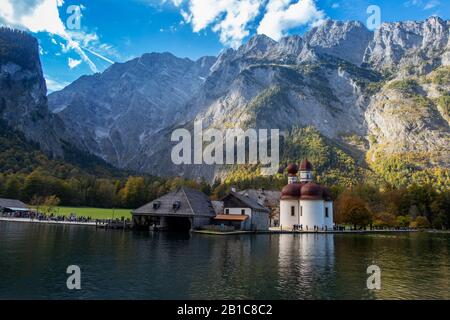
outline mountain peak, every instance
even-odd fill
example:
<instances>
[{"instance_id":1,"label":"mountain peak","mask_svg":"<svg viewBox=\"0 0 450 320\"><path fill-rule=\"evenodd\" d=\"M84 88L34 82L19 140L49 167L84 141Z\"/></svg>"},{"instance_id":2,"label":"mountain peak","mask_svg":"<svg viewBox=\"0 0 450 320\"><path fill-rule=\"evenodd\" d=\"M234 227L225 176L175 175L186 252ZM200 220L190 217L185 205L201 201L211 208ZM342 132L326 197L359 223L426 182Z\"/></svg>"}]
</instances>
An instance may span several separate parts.
<instances>
[{"instance_id":1,"label":"mountain peak","mask_svg":"<svg viewBox=\"0 0 450 320\"><path fill-rule=\"evenodd\" d=\"M305 34L304 38L310 47L315 49L319 53L332 55L358 65L362 63L366 48L373 37L373 33L366 28L365 25L358 21L349 21L327 20L319 26L315 27Z\"/></svg>"},{"instance_id":2,"label":"mountain peak","mask_svg":"<svg viewBox=\"0 0 450 320\"><path fill-rule=\"evenodd\" d=\"M238 50L239 53L244 54L251 52L260 53L267 51L271 48L277 44L277 42L264 34L257 34L250 38L247 43L243 44Z\"/></svg>"},{"instance_id":3,"label":"mountain peak","mask_svg":"<svg viewBox=\"0 0 450 320\"><path fill-rule=\"evenodd\" d=\"M0 65L10 62L10 63L14 63L21 67L32 71L36 71L40 72L41 68L38 45L37 39L25 32L18 30L4 27L0 27Z\"/></svg>"}]
</instances>

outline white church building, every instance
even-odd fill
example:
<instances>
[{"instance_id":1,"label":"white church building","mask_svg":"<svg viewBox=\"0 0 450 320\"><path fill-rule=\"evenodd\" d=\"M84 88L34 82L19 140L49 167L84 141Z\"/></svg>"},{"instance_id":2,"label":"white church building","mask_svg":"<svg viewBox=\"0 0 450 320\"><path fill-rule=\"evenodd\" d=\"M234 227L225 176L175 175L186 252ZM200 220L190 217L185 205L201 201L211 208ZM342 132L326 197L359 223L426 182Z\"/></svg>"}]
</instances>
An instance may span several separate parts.
<instances>
[{"instance_id":1,"label":"white church building","mask_svg":"<svg viewBox=\"0 0 450 320\"><path fill-rule=\"evenodd\" d=\"M330 193L328 189L313 182L312 171L312 164L306 159L300 163L300 168L295 164L291 164L287 167L288 175L288 183L282 190L280 200L280 228L284 230L289 230L296 229L306 231L320 231L333 230L333 204ZM298 179L298 173L300 173L300 179Z\"/></svg>"}]
</instances>

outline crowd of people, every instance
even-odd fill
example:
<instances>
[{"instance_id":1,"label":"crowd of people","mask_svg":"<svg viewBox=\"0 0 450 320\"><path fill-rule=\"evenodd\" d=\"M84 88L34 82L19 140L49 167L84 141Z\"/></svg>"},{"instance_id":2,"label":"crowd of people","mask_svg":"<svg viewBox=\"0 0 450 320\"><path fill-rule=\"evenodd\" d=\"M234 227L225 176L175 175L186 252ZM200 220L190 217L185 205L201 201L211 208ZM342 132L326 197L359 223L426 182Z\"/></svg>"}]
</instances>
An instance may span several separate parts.
<instances>
[{"instance_id":1,"label":"crowd of people","mask_svg":"<svg viewBox=\"0 0 450 320\"><path fill-rule=\"evenodd\" d=\"M89 216L77 216L74 212L69 215L61 215L50 213L51 214L46 214L35 211L0 211L0 217L8 218L12 218L29 219L32 221L43 221L66 222L86 223L95 222L99 226L106 226L112 228L116 228L119 226L124 228L124 226L129 227L131 224L131 220L123 217L120 219L93 219Z\"/></svg>"},{"instance_id":2,"label":"crowd of people","mask_svg":"<svg viewBox=\"0 0 450 320\"><path fill-rule=\"evenodd\" d=\"M308 230L308 226L303 227L303 225L299 224L301 225L294 225L292 229L292 231L315 231L313 232L324 231L343 231L347 230L354 231L363 231L371 230L369 231L390 230L394 230L403 231L414 230L414 228L402 227L393 227L389 228L385 227L367 226L369 227L356 228L348 226L342 225L336 225L332 228L334 229L328 228L327 227L327 226L322 227L316 226L313 227L313 230L310 229Z\"/></svg>"},{"instance_id":3,"label":"crowd of people","mask_svg":"<svg viewBox=\"0 0 450 320\"><path fill-rule=\"evenodd\" d=\"M95 221L91 217L79 216L73 213L67 216L61 215L56 215L52 213L47 215L43 213L32 211L12 211L8 212L2 212L1 215L2 217L11 218L19 218L35 220L42 221L47 221L70 222L90 222Z\"/></svg>"}]
</instances>

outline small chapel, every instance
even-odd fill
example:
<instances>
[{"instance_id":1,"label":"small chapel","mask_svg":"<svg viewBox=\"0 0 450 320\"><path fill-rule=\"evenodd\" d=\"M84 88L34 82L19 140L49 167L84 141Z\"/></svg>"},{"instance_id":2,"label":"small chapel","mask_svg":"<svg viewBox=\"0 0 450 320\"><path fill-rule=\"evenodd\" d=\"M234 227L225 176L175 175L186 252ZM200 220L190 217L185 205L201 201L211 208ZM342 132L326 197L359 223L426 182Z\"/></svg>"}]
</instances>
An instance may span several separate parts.
<instances>
[{"instance_id":1,"label":"small chapel","mask_svg":"<svg viewBox=\"0 0 450 320\"><path fill-rule=\"evenodd\" d=\"M287 168L288 176L288 184L281 190L280 205L280 227L285 230L292 229L307 231L325 231L333 230L333 203L329 189L313 182L312 164L306 159L301 162L300 167L296 164L289 164Z\"/></svg>"}]
</instances>

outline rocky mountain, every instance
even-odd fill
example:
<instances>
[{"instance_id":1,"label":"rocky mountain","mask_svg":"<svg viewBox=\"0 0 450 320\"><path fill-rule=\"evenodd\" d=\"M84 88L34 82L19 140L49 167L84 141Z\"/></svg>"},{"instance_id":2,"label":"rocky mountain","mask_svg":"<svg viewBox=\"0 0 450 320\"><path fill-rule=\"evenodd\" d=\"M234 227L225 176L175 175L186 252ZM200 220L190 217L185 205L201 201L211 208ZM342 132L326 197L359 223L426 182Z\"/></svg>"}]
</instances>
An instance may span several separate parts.
<instances>
[{"instance_id":1,"label":"rocky mountain","mask_svg":"<svg viewBox=\"0 0 450 320\"><path fill-rule=\"evenodd\" d=\"M434 166L449 167L449 122L450 61L449 22L434 16L423 22L386 23L373 33L360 22L327 21L303 35L288 36L277 42L263 35L255 36L237 50L227 49L216 58L208 57L195 61L177 58L169 54L148 54L123 64L115 64L101 74L82 77L64 89L49 96L49 106L64 122L77 144L119 167L157 174L213 177L231 169L225 167L197 166L173 166L170 161L170 135L173 129L180 127L192 129L194 120L202 119L205 127L278 128L289 133L296 128L313 127L328 143L353 159L361 166L368 166L384 157L406 154L421 161L418 168Z\"/></svg>"},{"instance_id":2,"label":"rocky mountain","mask_svg":"<svg viewBox=\"0 0 450 320\"><path fill-rule=\"evenodd\" d=\"M48 109L47 90L39 56L39 45L35 38L24 32L7 28L0 28L0 147L1 151L0 168L2 173L26 172L39 168L56 166L69 168L75 172L81 172L98 175L118 175L118 170L92 154L86 149L81 150L75 146L78 142L69 135L65 124L58 115L53 113Z\"/></svg>"},{"instance_id":3,"label":"rocky mountain","mask_svg":"<svg viewBox=\"0 0 450 320\"><path fill-rule=\"evenodd\" d=\"M185 118L184 106L198 91L203 84L215 59L211 57L204 57L195 62L188 59L180 59L169 53L151 53L121 64L115 64L102 73L91 76L84 76L63 90L49 96L50 108L63 119L74 141L81 147L102 157L109 162L119 167L126 167L131 157L135 156L144 141L149 140L160 131Z\"/></svg>"},{"instance_id":4,"label":"rocky mountain","mask_svg":"<svg viewBox=\"0 0 450 320\"><path fill-rule=\"evenodd\" d=\"M39 57L38 41L26 33L5 28L0 28L0 117L7 125L24 133L26 138L37 142L43 150L53 155L62 156L63 152L60 140L64 130L64 123L47 109L47 91Z\"/></svg>"}]
</instances>

